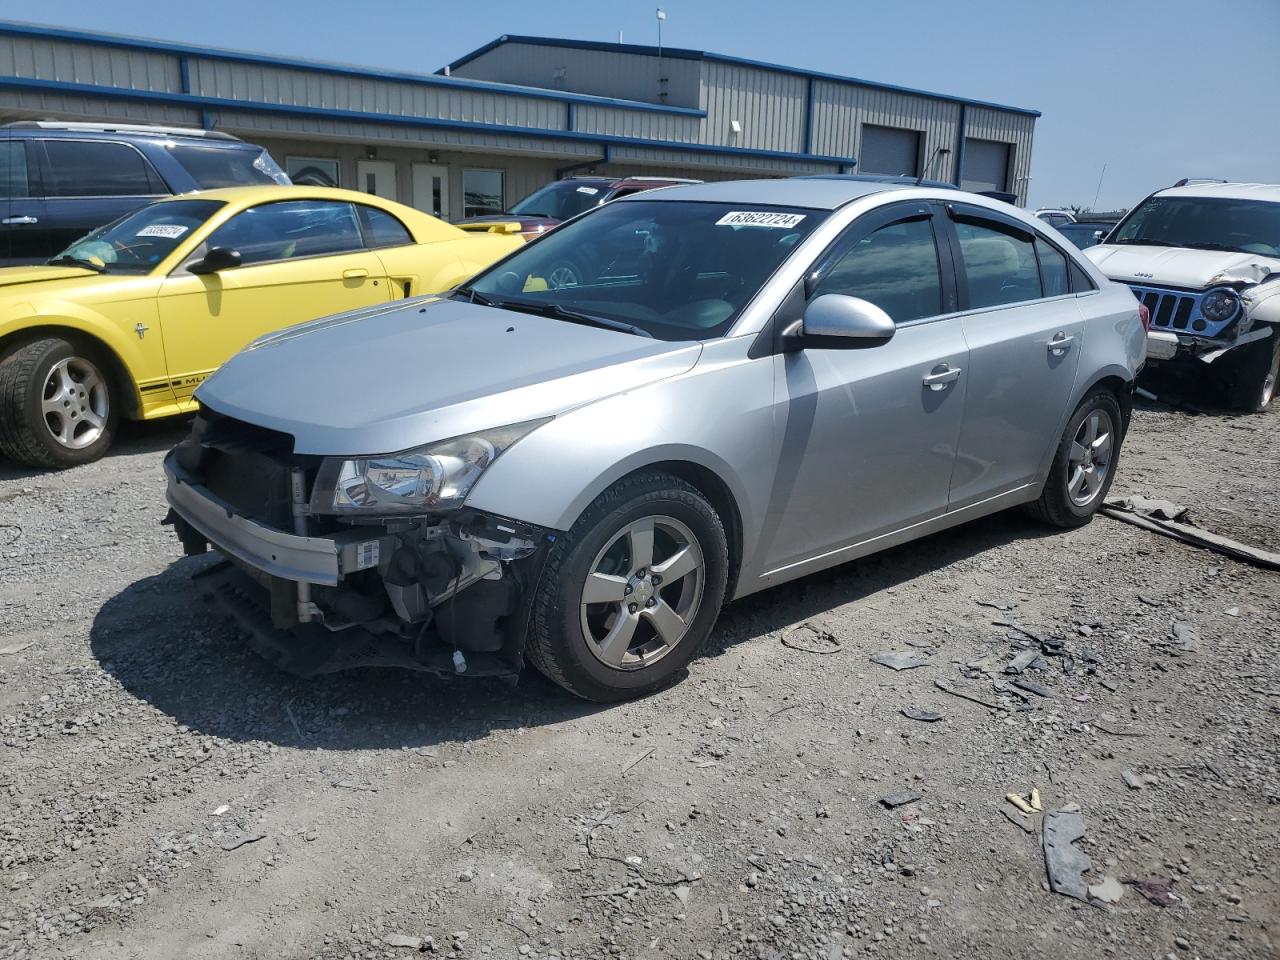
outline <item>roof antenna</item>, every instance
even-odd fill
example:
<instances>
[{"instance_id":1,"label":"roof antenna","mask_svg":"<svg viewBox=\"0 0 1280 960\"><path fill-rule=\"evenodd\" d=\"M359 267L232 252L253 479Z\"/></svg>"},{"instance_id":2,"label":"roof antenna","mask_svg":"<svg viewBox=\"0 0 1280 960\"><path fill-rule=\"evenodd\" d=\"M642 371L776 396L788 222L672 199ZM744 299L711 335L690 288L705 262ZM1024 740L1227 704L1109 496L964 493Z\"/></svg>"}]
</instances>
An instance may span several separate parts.
<instances>
[{"instance_id":1,"label":"roof antenna","mask_svg":"<svg viewBox=\"0 0 1280 960\"><path fill-rule=\"evenodd\" d=\"M916 179L915 186L920 186L929 170L931 170L935 162L940 156L949 155L951 152L949 148L942 146L938 146L933 153L920 174Z\"/></svg>"}]
</instances>

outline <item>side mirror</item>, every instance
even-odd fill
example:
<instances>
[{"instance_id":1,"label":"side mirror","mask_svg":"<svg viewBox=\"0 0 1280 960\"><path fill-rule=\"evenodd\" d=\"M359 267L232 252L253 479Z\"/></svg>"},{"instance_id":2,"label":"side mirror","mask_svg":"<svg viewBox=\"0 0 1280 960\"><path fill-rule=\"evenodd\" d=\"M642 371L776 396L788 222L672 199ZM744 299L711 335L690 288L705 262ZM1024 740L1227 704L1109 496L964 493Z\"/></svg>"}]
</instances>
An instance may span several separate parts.
<instances>
[{"instance_id":1,"label":"side mirror","mask_svg":"<svg viewBox=\"0 0 1280 960\"><path fill-rule=\"evenodd\" d=\"M883 309L864 299L840 294L823 294L807 305L802 318L783 333L784 344L788 350L811 348L834 349L857 349L878 346L888 342L896 332L894 321Z\"/></svg>"},{"instance_id":2,"label":"side mirror","mask_svg":"<svg viewBox=\"0 0 1280 960\"><path fill-rule=\"evenodd\" d=\"M213 274L221 270L240 266L243 261L238 251L223 247L213 247L208 250L202 259L190 264L187 268L189 273L199 275Z\"/></svg>"}]
</instances>

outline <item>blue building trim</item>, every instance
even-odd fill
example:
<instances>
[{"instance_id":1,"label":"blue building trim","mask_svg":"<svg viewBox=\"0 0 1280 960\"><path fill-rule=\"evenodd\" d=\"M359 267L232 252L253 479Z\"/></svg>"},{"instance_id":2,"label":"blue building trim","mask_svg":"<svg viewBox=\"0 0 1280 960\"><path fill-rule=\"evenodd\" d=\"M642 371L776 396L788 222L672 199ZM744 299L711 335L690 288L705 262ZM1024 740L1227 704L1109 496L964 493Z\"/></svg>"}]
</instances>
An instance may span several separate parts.
<instances>
[{"instance_id":1,"label":"blue building trim","mask_svg":"<svg viewBox=\"0 0 1280 960\"><path fill-rule=\"evenodd\" d=\"M812 150L814 101L814 78L808 78L806 84L805 107L803 134L803 151L809 154Z\"/></svg>"},{"instance_id":2,"label":"blue building trim","mask_svg":"<svg viewBox=\"0 0 1280 960\"><path fill-rule=\"evenodd\" d=\"M120 49L165 53L179 57L190 57L263 66L304 70L335 76L409 83L418 85L572 103L579 103L635 111L705 118L706 112L698 109L522 86L428 74L388 71L315 61L279 57L110 34L94 33L0 20L0 36L25 37L59 40Z\"/></svg>"},{"instance_id":3,"label":"blue building trim","mask_svg":"<svg viewBox=\"0 0 1280 960\"><path fill-rule=\"evenodd\" d=\"M957 125L953 182L957 187L961 186L963 174L968 121L967 112L967 105L961 104L960 113Z\"/></svg>"},{"instance_id":4,"label":"blue building trim","mask_svg":"<svg viewBox=\"0 0 1280 960\"><path fill-rule=\"evenodd\" d=\"M993 109L1036 117L1042 116L1038 110L973 99L847 76L814 71L767 62L689 49L671 48L664 46L661 53L664 58L711 61L759 69L818 80L857 85L887 91L926 97L959 104ZM507 43L516 43L540 46L653 56L657 54L657 47L631 44L622 44L520 35L504 35L450 63L448 69L456 69Z\"/></svg>"},{"instance_id":5,"label":"blue building trim","mask_svg":"<svg viewBox=\"0 0 1280 960\"><path fill-rule=\"evenodd\" d=\"M565 128L568 131L573 131L576 126L576 104L569 102L566 105Z\"/></svg>"},{"instance_id":6,"label":"blue building trim","mask_svg":"<svg viewBox=\"0 0 1280 960\"><path fill-rule=\"evenodd\" d=\"M189 59L185 56L179 57L180 85L181 92L188 94L191 92Z\"/></svg>"},{"instance_id":7,"label":"blue building trim","mask_svg":"<svg viewBox=\"0 0 1280 960\"><path fill-rule=\"evenodd\" d=\"M841 165L855 163L852 158L649 139L553 129L537 128L446 119L229 99L190 94L144 90L60 81L40 80L12 77L0 77L0 90L11 89L150 102L170 103L204 111L220 109L374 123L430 129L445 129L614 146L622 146L718 155Z\"/></svg>"}]
</instances>

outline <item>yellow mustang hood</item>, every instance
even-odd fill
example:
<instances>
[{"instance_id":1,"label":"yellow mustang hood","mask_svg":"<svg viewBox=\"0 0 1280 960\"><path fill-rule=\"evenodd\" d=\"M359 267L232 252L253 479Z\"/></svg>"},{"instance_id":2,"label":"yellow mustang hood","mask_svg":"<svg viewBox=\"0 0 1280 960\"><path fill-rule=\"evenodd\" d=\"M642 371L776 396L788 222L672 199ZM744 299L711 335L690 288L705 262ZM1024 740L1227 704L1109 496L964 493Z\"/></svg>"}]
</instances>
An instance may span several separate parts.
<instances>
[{"instance_id":1,"label":"yellow mustang hood","mask_svg":"<svg viewBox=\"0 0 1280 960\"><path fill-rule=\"evenodd\" d=\"M16 284L91 277L97 275L95 271L80 267L68 266L31 265L0 268L0 286L8 286Z\"/></svg>"}]
</instances>

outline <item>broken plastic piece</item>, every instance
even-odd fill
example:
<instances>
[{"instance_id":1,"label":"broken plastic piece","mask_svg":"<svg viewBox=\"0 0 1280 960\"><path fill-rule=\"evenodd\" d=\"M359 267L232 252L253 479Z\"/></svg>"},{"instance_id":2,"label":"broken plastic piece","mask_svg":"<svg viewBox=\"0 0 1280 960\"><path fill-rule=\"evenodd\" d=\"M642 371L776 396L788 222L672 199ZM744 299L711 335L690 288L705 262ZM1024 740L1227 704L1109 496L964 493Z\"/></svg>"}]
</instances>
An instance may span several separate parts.
<instances>
[{"instance_id":1,"label":"broken plastic piece","mask_svg":"<svg viewBox=\"0 0 1280 960\"><path fill-rule=\"evenodd\" d=\"M1009 792L1006 796L1006 800L1011 803L1024 813L1029 814L1036 812L1036 808L1032 806L1018 794Z\"/></svg>"},{"instance_id":2,"label":"broken plastic piece","mask_svg":"<svg viewBox=\"0 0 1280 960\"><path fill-rule=\"evenodd\" d=\"M456 673L461 674L466 672L467 668L467 663L463 653L460 649L455 649L452 656L452 660L454 667Z\"/></svg>"},{"instance_id":3,"label":"broken plastic piece","mask_svg":"<svg viewBox=\"0 0 1280 960\"><path fill-rule=\"evenodd\" d=\"M1050 890L1088 903L1088 887L1082 875L1091 868L1091 859L1075 846L1075 842L1083 838L1086 831L1085 820L1080 813L1059 810L1046 813L1042 824L1042 843Z\"/></svg>"},{"instance_id":4,"label":"broken plastic piece","mask_svg":"<svg viewBox=\"0 0 1280 960\"><path fill-rule=\"evenodd\" d=\"M1030 805L1032 809L1038 812L1043 811L1040 794L1037 788L1032 788L1030 795Z\"/></svg>"}]
</instances>

